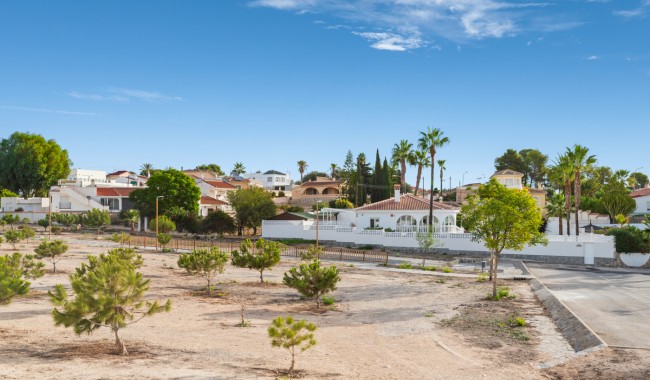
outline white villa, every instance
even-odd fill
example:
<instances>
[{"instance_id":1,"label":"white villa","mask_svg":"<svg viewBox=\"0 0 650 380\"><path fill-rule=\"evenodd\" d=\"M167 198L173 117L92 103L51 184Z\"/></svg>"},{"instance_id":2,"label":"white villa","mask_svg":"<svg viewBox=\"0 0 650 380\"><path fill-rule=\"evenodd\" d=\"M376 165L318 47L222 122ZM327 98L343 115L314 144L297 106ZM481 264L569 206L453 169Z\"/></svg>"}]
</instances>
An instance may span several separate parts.
<instances>
[{"instance_id":1,"label":"white villa","mask_svg":"<svg viewBox=\"0 0 650 380\"><path fill-rule=\"evenodd\" d=\"M263 173L258 172L256 173L249 173L247 176L248 178L253 179L261 183L264 189L272 191L286 191L290 190L291 186L291 180L290 175L274 170L270 170Z\"/></svg>"}]
</instances>

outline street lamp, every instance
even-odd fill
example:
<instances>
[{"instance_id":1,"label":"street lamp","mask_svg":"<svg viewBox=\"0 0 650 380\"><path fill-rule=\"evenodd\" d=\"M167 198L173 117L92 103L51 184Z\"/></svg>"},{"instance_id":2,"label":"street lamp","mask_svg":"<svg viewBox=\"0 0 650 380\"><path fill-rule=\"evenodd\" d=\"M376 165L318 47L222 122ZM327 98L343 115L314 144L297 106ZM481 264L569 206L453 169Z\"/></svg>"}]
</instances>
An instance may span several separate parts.
<instances>
[{"instance_id":1,"label":"street lamp","mask_svg":"<svg viewBox=\"0 0 650 380\"><path fill-rule=\"evenodd\" d=\"M318 250L319 228L318 230L319 222L318 207L320 202L322 201L318 200L316 202L316 241L315 246L316 250Z\"/></svg>"},{"instance_id":2,"label":"street lamp","mask_svg":"<svg viewBox=\"0 0 650 380\"><path fill-rule=\"evenodd\" d=\"M156 219L155 224L156 222L156 234L155 238L156 244L156 251L158 251L158 214L159 206L158 208L159 200L160 198L164 198L164 196L157 196L156 199L156 206L155 204L156 210Z\"/></svg>"}]
</instances>

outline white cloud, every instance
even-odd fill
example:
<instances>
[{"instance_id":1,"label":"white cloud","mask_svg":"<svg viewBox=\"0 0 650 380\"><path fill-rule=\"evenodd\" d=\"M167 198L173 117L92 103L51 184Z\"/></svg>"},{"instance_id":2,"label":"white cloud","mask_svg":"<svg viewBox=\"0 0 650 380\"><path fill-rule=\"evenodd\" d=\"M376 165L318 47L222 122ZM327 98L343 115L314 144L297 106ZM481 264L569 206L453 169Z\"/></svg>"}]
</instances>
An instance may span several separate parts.
<instances>
[{"instance_id":1,"label":"white cloud","mask_svg":"<svg viewBox=\"0 0 650 380\"><path fill-rule=\"evenodd\" d=\"M650 8L650 0L643 0L637 8L633 9L626 10L614 11L614 15L620 16L626 18L630 18L641 17L645 16L647 12Z\"/></svg>"},{"instance_id":2,"label":"white cloud","mask_svg":"<svg viewBox=\"0 0 650 380\"><path fill-rule=\"evenodd\" d=\"M386 32L353 32L353 34L360 36L370 41L374 41L370 46L373 48L380 50L399 51L404 51L421 47L425 44L419 37L415 36L408 37Z\"/></svg>"},{"instance_id":3,"label":"white cloud","mask_svg":"<svg viewBox=\"0 0 650 380\"><path fill-rule=\"evenodd\" d=\"M97 116L100 114L84 112L70 111L54 109L39 108L16 106L0 105L0 109L7 110L44 113L49 113L65 115L80 116Z\"/></svg>"},{"instance_id":4,"label":"white cloud","mask_svg":"<svg viewBox=\"0 0 650 380\"><path fill-rule=\"evenodd\" d=\"M473 39L502 38L530 30L533 21L538 14L532 9L543 9L548 3L508 0L251 0L248 4L258 7L268 7L281 10L306 11L329 15L346 21L347 25L351 25L356 34L364 26L381 33L388 33L392 36L382 36L370 34L364 37L372 42L372 47L388 50L409 50L429 45L426 40L439 37L461 43ZM562 30L580 25L569 21L562 23ZM332 25L329 29L336 29Z\"/></svg>"},{"instance_id":5,"label":"white cloud","mask_svg":"<svg viewBox=\"0 0 650 380\"><path fill-rule=\"evenodd\" d=\"M109 88L106 94L83 93L76 91L71 91L66 94L69 96L80 100L103 101L118 102L123 103L128 102L134 99L150 102L173 101L182 101L184 98L177 96L169 96L154 92L139 90L120 88Z\"/></svg>"},{"instance_id":6,"label":"white cloud","mask_svg":"<svg viewBox=\"0 0 650 380\"><path fill-rule=\"evenodd\" d=\"M586 58L586 60L588 60L592 61L600 59L600 57L595 55L591 55Z\"/></svg>"}]
</instances>

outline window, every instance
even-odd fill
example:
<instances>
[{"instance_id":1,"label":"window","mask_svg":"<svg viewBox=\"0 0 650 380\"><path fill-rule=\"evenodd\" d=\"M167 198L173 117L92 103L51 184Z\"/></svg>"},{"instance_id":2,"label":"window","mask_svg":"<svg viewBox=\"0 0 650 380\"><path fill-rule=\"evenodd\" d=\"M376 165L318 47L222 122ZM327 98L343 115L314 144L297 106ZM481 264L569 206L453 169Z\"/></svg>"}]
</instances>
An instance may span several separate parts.
<instances>
[{"instance_id":1,"label":"window","mask_svg":"<svg viewBox=\"0 0 650 380\"><path fill-rule=\"evenodd\" d=\"M398 219L397 224L397 231L400 232L409 232L415 230L417 226L417 222L416 219L409 215L403 215Z\"/></svg>"},{"instance_id":2,"label":"window","mask_svg":"<svg viewBox=\"0 0 650 380\"><path fill-rule=\"evenodd\" d=\"M650 211L650 201L647 201L646 207L646 211Z\"/></svg>"},{"instance_id":3,"label":"window","mask_svg":"<svg viewBox=\"0 0 650 380\"><path fill-rule=\"evenodd\" d=\"M273 177L267 177L267 182L273 182Z\"/></svg>"},{"instance_id":4,"label":"window","mask_svg":"<svg viewBox=\"0 0 650 380\"><path fill-rule=\"evenodd\" d=\"M538 207L540 207L540 198L536 196L533 197L533 198L535 201Z\"/></svg>"},{"instance_id":5,"label":"window","mask_svg":"<svg viewBox=\"0 0 650 380\"><path fill-rule=\"evenodd\" d=\"M512 188L514 184L514 180L511 178L506 178L504 181L504 185L508 188Z\"/></svg>"},{"instance_id":6,"label":"window","mask_svg":"<svg viewBox=\"0 0 650 380\"><path fill-rule=\"evenodd\" d=\"M377 228L379 227L379 223L380 219L378 218L370 218L370 227L373 228Z\"/></svg>"},{"instance_id":7,"label":"window","mask_svg":"<svg viewBox=\"0 0 650 380\"><path fill-rule=\"evenodd\" d=\"M110 211L111 210L119 210L119 199L115 198L102 198L101 197L100 202L103 206L108 206Z\"/></svg>"}]
</instances>

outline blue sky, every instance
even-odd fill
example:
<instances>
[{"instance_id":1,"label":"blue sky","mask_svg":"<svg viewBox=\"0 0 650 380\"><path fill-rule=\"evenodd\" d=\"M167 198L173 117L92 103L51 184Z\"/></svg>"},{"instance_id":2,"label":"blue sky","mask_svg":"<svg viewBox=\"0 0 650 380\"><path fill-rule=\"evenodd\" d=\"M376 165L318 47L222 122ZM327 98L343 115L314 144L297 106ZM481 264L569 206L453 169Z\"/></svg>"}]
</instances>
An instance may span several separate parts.
<instances>
[{"instance_id":1,"label":"blue sky","mask_svg":"<svg viewBox=\"0 0 650 380\"><path fill-rule=\"evenodd\" d=\"M218 163L227 171L239 160L250 170L288 170L297 179L296 161L306 160L310 170L326 170L330 163L342 164L348 149L373 159L378 147L383 158L400 138L416 142L419 132L429 126L442 129L452 142L439 151L438 158L447 160L446 188L449 175L456 186L464 174L466 184L494 171L493 160L507 149L537 148L552 157L574 143L586 144L604 166L650 172L648 149L650 131L650 1L571 0L540 2L505 0L413 0L103 1L5 1L0 3L0 138L19 130L40 133L67 148L76 167L101 170L136 169L145 161L160 167L190 168L202 163ZM415 169L407 171L409 182L414 182Z\"/></svg>"}]
</instances>

